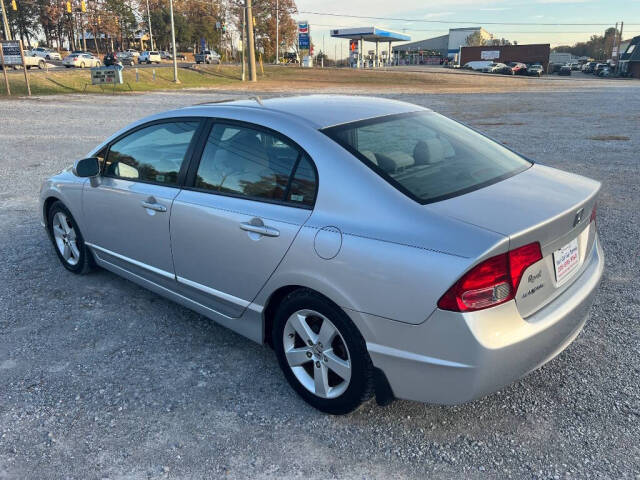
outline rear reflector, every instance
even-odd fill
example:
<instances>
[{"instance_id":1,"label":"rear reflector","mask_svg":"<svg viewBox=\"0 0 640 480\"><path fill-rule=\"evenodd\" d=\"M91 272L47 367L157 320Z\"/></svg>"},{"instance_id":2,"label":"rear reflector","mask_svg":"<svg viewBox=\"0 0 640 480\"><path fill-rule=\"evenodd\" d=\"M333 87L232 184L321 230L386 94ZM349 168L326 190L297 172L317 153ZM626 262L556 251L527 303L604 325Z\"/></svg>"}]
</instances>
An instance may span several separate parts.
<instances>
[{"instance_id":1,"label":"rear reflector","mask_svg":"<svg viewBox=\"0 0 640 480\"><path fill-rule=\"evenodd\" d=\"M514 298L516 292L524 271L531 265L542 259L539 242L535 242L518 248L506 253L492 257L475 266L458 280L441 298L438 303L439 309L462 312L478 310L498 305Z\"/></svg>"}]
</instances>

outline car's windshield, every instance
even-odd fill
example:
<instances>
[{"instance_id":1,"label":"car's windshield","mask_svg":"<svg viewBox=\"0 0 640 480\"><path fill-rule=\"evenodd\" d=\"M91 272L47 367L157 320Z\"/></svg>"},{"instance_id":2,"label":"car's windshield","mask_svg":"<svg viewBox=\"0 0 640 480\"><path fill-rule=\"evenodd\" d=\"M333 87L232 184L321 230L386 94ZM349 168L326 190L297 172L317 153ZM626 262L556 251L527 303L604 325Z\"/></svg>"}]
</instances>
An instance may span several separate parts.
<instances>
[{"instance_id":1,"label":"car's windshield","mask_svg":"<svg viewBox=\"0 0 640 480\"><path fill-rule=\"evenodd\" d=\"M462 194L496 182L529 168L530 162L497 143L478 133L454 121L433 112L422 111L405 114L391 115L327 128L323 132L343 146L397 188L420 203L429 203Z\"/></svg>"}]
</instances>

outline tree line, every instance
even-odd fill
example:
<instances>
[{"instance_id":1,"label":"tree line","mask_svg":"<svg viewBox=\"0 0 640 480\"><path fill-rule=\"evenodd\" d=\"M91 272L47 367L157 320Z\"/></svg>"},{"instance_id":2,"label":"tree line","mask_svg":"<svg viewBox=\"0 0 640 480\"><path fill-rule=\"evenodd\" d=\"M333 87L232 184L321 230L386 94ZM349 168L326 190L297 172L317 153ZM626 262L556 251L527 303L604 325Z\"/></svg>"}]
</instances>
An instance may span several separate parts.
<instances>
[{"instance_id":1,"label":"tree line","mask_svg":"<svg viewBox=\"0 0 640 480\"><path fill-rule=\"evenodd\" d=\"M169 0L148 0L148 9L146 0L15 0L15 10L9 0L5 0L5 4L11 36L22 40L25 46L42 45L57 49L83 49L88 36L91 40L88 44L98 53L129 48L140 48L139 37L149 32L149 16L155 49L169 50L171 39ZM242 31L244 4L243 0L174 0L174 19L177 48L182 51L198 48L203 40L209 48L233 54L233 45L238 43ZM276 23L278 23L278 35L281 53L295 46L297 37L296 21L291 17L298 11L294 0L253 0L254 27L256 48L268 61L274 58L276 49ZM147 40L146 47L151 48Z\"/></svg>"},{"instance_id":2,"label":"tree line","mask_svg":"<svg viewBox=\"0 0 640 480\"><path fill-rule=\"evenodd\" d=\"M617 44L621 32L612 26L606 30L603 35L592 35L588 41L584 42L578 42L571 46L567 45L554 47L553 51L570 53L577 56L583 56L600 60L605 60L611 57L613 47Z\"/></svg>"}]
</instances>

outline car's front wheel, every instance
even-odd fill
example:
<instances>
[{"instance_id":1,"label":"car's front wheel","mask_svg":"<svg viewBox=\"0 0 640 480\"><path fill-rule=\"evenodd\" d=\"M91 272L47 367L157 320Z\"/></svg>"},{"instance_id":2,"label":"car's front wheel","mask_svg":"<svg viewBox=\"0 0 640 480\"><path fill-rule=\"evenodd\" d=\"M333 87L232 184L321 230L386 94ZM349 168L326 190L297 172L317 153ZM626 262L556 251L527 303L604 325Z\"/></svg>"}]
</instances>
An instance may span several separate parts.
<instances>
[{"instance_id":1,"label":"car's front wheel","mask_svg":"<svg viewBox=\"0 0 640 480\"><path fill-rule=\"evenodd\" d=\"M356 409L373 395L373 368L363 337L350 319L339 307L318 294L308 290L297 290L286 297L280 305L275 318L272 341L281 367L289 383L304 400L314 407L324 412L334 414L346 414Z\"/></svg>"},{"instance_id":2,"label":"car's front wheel","mask_svg":"<svg viewBox=\"0 0 640 480\"><path fill-rule=\"evenodd\" d=\"M69 211L61 202L57 201L51 207L48 213L48 225L50 236L57 254L61 262L66 269L74 273L81 274L89 272L93 264L92 259L84 242L83 237L74 219Z\"/></svg>"}]
</instances>

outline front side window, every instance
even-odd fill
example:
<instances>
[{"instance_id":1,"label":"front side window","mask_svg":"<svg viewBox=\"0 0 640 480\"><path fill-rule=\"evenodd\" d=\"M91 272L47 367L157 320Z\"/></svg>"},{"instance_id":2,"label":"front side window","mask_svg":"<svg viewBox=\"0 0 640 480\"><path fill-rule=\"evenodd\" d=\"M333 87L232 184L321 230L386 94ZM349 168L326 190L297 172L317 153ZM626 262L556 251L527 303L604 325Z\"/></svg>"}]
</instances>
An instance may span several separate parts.
<instances>
[{"instance_id":1,"label":"front side window","mask_svg":"<svg viewBox=\"0 0 640 480\"><path fill-rule=\"evenodd\" d=\"M531 163L497 143L458 123L434 112L421 112L386 116L324 129L325 133L352 153L397 188L420 203L429 203L462 194L496 182L529 168Z\"/></svg>"},{"instance_id":2,"label":"front side window","mask_svg":"<svg viewBox=\"0 0 640 480\"><path fill-rule=\"evenodd\" d=\"M141 129L117 141L111 145L105 162L104 175L130 180L156 183L170 186L177 185L179 172L193 137L199 125L199 121L186 121L184 122L168 122L152 125Z\"/></svg>"},{"instance_id":3,"label":"front side window","mask_svg":"<svg viewBox=\"0 0 640 480\"><path fill-rule=\"evenodd\" d=\"M310 160L294 145L264 131L236 125L214 124L201 157L194 184L196 188L227 194L243 196L253 198L288 202L308 206L312 205L315 197L315 171L310 164Z\"/></svg>"}]
</instances>

